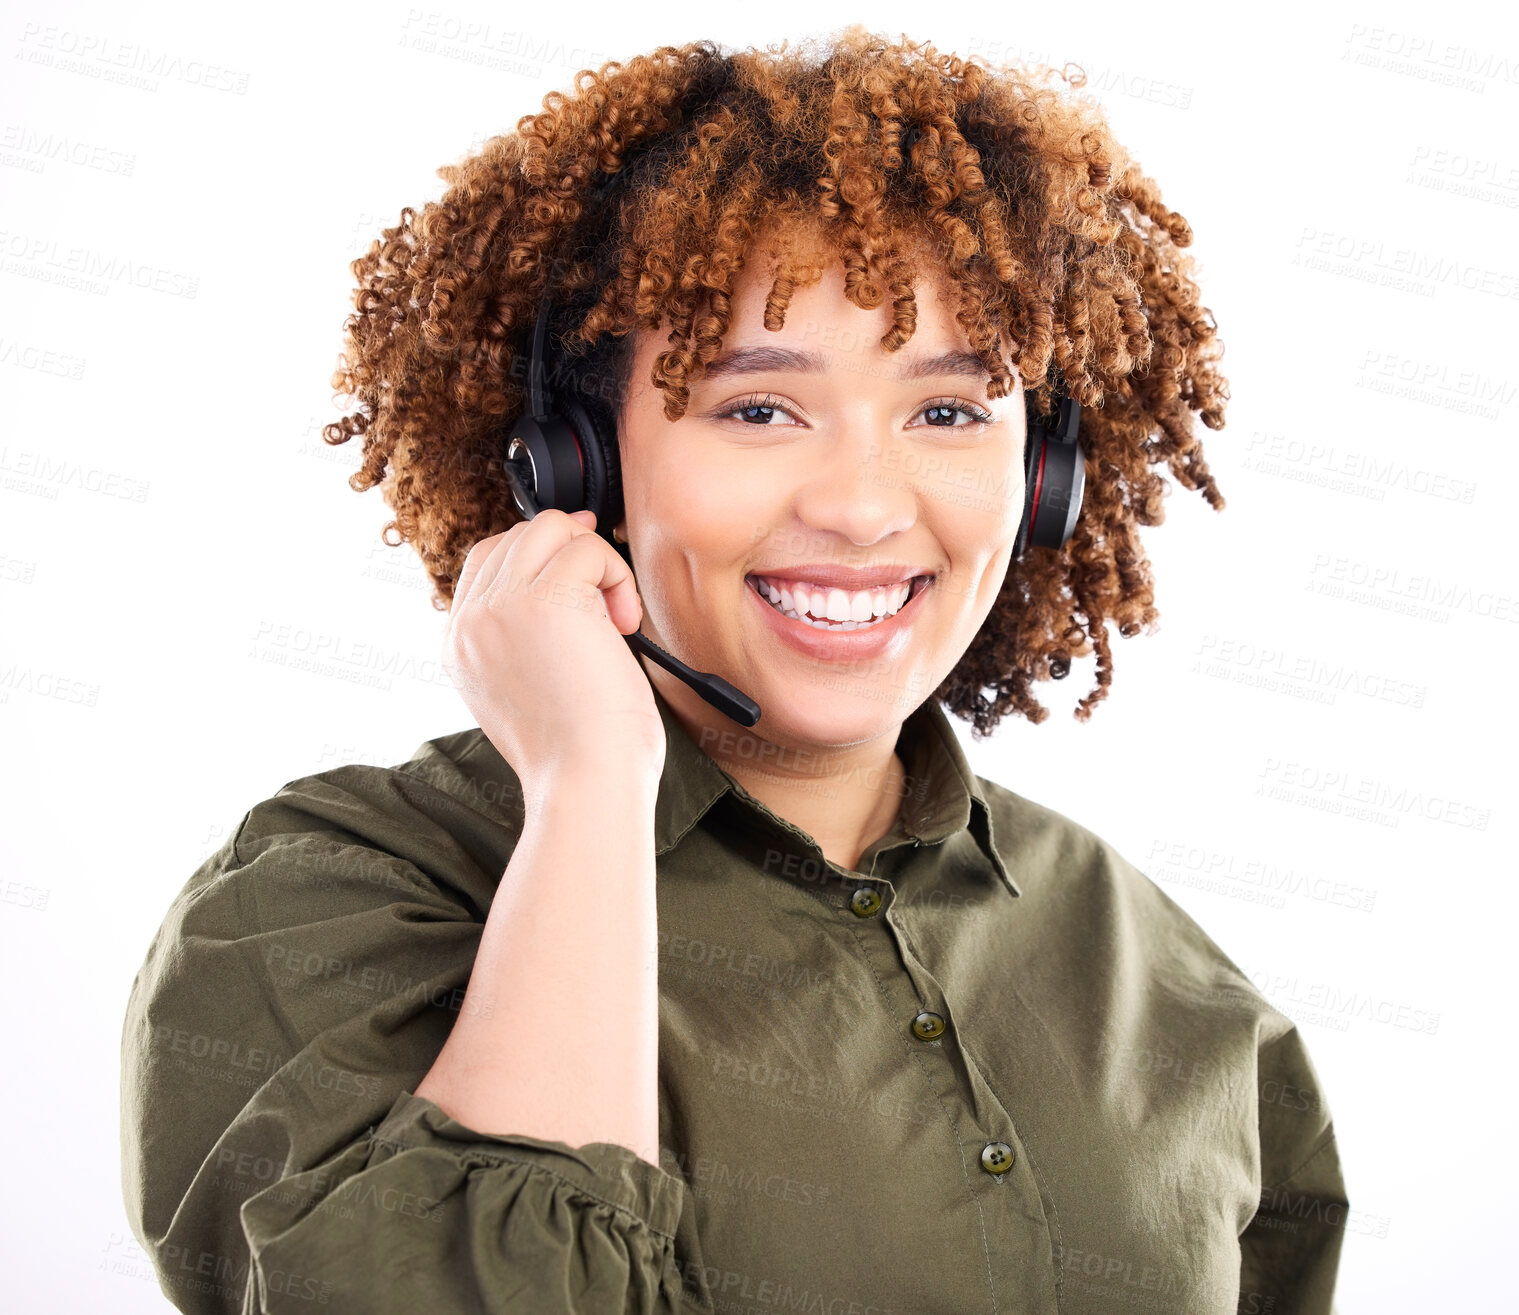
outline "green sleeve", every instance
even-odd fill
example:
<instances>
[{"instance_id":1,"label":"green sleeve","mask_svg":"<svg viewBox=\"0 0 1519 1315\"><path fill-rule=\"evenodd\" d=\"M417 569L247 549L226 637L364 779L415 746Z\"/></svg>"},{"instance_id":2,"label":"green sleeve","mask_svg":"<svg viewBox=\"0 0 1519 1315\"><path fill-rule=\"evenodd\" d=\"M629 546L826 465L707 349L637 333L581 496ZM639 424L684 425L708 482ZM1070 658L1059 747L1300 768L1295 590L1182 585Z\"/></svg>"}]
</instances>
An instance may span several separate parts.
<instances>
[{"instance_id":1,"label":"green sleeve","mask_svg":"<svg viewBox=\"0 0 1519 1315\"><path fill-rule=\"evenodd\" d=\"M1334 1288L1350 1213L1330 1111L1300 1034L1293 1026L1261 1046L1257 1071L1260 1137L1261 1193L1259 1208L1241 1235L1242 1263L1238 1315L1334 1315Z\"/></svg>"},{"instance_id":2,"label":"green sleeve","mask_svg":"<svg viewBox=\"0 0 1519 1315\"><path fill-rule=\"evenodd\" d=\"M404 1091L380 1126L308 1172L291 1175L245 1202L240 1215L251 1253L253 1280L243 1309L248 1312L306 1312L329 1291L331 1310L363 1312L672 1312L680 1306L680 1279L673 1265L672 1238L680 1207L681 1181L609 1142L572 1149L564 1143L522 1136L498 1137L472 1132L424 1099Z\"/></svg>"},{"instance_id":3,"label":"green sleeve","mask_svg":"<svg viewBox=\"0 0 1519 1315\"><path fill-rule=\"evenodd\" d=\"M610 1142L584 1144L473 1132L415 1093L459 1013L494 885L492 847L430 821L402 798L377 800L369 780L338 772L298 782L246 814L236 834L200 867L170 907L131 988L122 1037L122 1181L128 1217L170 1300L185 1312L458 1312L664 1312L681 1305L672 1238L683 1206L684 1180ZM520 1042L523 1064L546 1042L526 1032Z\"/></svg>"}]
</instances>

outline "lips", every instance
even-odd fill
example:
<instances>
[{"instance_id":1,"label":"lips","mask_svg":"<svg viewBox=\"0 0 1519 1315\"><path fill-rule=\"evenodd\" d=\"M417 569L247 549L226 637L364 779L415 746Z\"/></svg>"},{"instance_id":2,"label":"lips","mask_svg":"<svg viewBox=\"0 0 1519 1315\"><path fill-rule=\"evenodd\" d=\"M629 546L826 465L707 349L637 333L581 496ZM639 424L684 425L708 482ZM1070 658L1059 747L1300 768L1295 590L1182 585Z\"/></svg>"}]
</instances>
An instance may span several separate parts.
<instances>
[{"instance_id":1,"label":"lips","mask_svg":"<svg viewBox=\"0 0 1519 1315\"><path fill-rule=\"evenodd\" d=\"M820 586L803 579L792 580L779 576L755 576L744 576L744 581L766 604L787 615L778 600L773 600L768 591L775 592L788 600L787 606L825 624L839 624L831 617L826 617L818 608L828 606L827 601L836 590L846 596L846 610L852 614L839 620L854 621L855 595L862 594L869 599L874 619L858 622L867 629L893 617L923 591L933 577L917 576L865 589L846 589L838 585ZM893 607L883 616L877 609L882 607ZM807 606L802 606L801 599L804 590L807 595ZM907 594L901 595L902 585L907 585Z\"/></svg>"},{"instance_id":2,"label":"lips","mask_svg":"<svg viewBox=\"0 0 1519 1315\"><path fill-rule=\"evenodd\" d=\"M888 620L901 611L922 591L933 578L932 574L916 576L871 588L855 590L844 589L840 586L818 586L803 578L792 579L787 577L751 574L745 577L745 584L760 596L761 600L780 611L759 586L763 583L779 591L783 590L794 595L798 585L806 587L810 604L820 596L825 598L837 587L847 595L862 593L871 595L895 593L903 583L909 583L909 593L896 610L884 619ZM810 612L817 619L832 623L832 619ZM867 628L881 621L863 623Z\"/></svg>"},{"instance_id":3,"label":"lips","mask_svg":"<svg viewBox=\"0 0 1519 1315\"><path fill-rule=\"evenodd\" d=\"M815 586L825 591L836 588L849 592L859 592L900 585L920 576L931 576L936 573L933 567L925 563L894 563L865 568L845 567L831 562L773 564L749 573L758 578L780 583L791 583Z\"/></svg>"},{"instance_id":4,"label":"lips","mask_svg":"<svg viewBox=\"0 0 1519 1315\"><path fill-rule=\"evenodd\" d=\"M753 597L755 606L763 609L763 616L759 618L764 628L787 648L816 664L850 663L875 659L892 662L904 656L922 606L917 599L932 590L935 577L929 576L926 583L918 586L899 610L885 619L849 630L824 628L790 618L776 608L746 578L745 591Z\"/></svg>"}]
</instances>

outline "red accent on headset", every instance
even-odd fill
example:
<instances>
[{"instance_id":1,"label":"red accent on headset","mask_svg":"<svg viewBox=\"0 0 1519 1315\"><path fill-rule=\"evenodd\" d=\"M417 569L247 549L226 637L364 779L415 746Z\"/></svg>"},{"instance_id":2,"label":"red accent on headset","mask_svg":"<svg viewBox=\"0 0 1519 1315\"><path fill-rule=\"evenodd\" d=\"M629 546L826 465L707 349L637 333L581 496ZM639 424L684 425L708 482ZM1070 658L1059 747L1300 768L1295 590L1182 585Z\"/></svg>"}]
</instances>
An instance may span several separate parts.
<instances>
[{"instance_id":1,"label":"red accent on headset","mask_svg":"<svg viewBox=\"0 0 1519 1315\"><path fill-rule=\"evenodd\" d=\"M1031 543L1034 527L1034 523L1037 518L1041 493L1045 462L1048 448L1047 444L1041 441L1039 459L1036 472L1033 498L1031 506L1028 530L1028 536Z\"/></svg>"}]
</instances>

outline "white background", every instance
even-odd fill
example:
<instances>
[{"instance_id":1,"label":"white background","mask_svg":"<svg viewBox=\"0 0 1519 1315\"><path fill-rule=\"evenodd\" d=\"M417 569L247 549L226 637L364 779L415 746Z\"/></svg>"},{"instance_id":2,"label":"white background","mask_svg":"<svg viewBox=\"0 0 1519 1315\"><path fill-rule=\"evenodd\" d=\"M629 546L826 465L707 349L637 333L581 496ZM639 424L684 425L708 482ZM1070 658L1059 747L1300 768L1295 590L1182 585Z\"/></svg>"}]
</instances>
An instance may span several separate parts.
<instances>
[{"instance_id":1,"label":"white background","mask_svg":"<svg viewBox=\"0 0 1519 1315\"><path fill-rule=\"evenodd\" d=\"M349 762L403 762L423 740L474 724L436 664L442 623L412 549L383 546L384 502L346 487L359 447L322 445L354 258L401 210L442 194L435 169L514 125L583 67L704 36L738 47L854 22L971 56L1081 63L1120 138L1194 228L1204 294L1227 346L1228 427L1204 440L1227 510L1173 487L1166 525L1146 532L1163 620L1156 635L1116 641L1115 688L1088 725L1068 715L1090 683L1090 660L1040 694L1056 715L965 746L978 771L1093 828L1157 880L1304 1030L1334 1112L1353 1206L1338 1292L1341 1313L1495 1309L1514 1301L1507 1254L1513 1173L1508 967L1513 943L1512 685L1519 600L1513 545L1519 274L1519 40L1472 4L1399 11L1368 3L1243 10L1211 5L934 6L877 3L641 8L591 20L571 7L350 3L250 8L7 4L0 25L0 612L2 943L12 1068L2 1096L13 1218L0 1237L17 1311L167 1311L146 1258L127 1232L118 1176L118 1046L127 990L169 901L250 806L294 778ZM414 675L317 674L289 664L361 644Z\"/></svg>"}]
</instances>

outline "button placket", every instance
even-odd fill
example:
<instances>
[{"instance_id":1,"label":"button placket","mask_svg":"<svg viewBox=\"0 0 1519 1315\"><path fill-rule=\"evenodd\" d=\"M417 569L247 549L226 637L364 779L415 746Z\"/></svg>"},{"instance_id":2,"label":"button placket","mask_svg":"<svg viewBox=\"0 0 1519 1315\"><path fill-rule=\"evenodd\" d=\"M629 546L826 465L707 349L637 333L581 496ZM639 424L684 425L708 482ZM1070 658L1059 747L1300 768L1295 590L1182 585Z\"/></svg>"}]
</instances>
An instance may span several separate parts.
<instances>
[{"instance_id":1,"label":"button placket","mask_svg":"<svg viewBox=\"0 0 1519 1315\"><path fill-rule=\"evenodd\" d=\"M988 1267L989 1293L999 1305L1003 1295L1018 1294L1018 1309L1041 1315L1057 1315L1054 1278L1040 1266L1053 1244L1034 1165L1019 1140L1016 1125L948 1024L951 1005L929 960L924 960L908 930L915 915L912 898L891 881L880 880L880 894L858 874L841 874L846 880L840 903L861 919L876 917L887 938L862 933L857 940L860 955L873 967L884 1005L910 1028L904 1057L920 1068L950 1139L940 1149L985 1213L978 1214ZM904 864L891 875L905 884L923 873Z\"/></svg>"}]
</instances>

